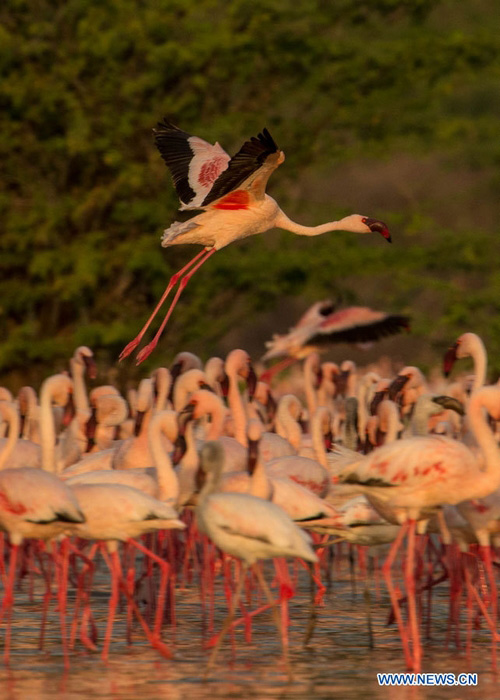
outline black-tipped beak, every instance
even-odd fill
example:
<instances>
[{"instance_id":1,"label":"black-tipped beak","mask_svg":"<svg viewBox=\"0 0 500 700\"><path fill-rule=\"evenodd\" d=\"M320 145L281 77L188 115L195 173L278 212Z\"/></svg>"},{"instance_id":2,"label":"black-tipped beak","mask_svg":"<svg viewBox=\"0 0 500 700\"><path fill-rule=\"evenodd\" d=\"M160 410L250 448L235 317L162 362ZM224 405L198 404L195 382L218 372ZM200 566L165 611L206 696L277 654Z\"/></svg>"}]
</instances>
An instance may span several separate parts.
<instances>
[{"instance_id":1,"label":"black-tipped beak","mask_svg":"<svg viewBox=\"0 0 500 700\"><path fill-rule=\"evenodd\" d=\"M329 430L324 436L324 443L326 451L330 450L333 444L333 434L331 430Z\"/></svg>"},{"instance_id":2,"label":"black-tipped beak","mask_svg":"<svg viewBox=\"0 0 500 700\"><path fill-rule=\"evenodd\" d=\"M184 435L187 423L194 418L195 404L188 403L178 414L178 419L179 435Z\"/></svg>"},{"instance_id":3,"label":"black-tipped beak","mask_svg":"<svg viewBox=\"0 0 500 700\"><path fill-rule=\"evenodd\" d=\"M443 372L446 378L448 377L454 365L457 358L457 353L458 343L456 343L448 349L443 359Z\"/></svg>"},{"instance_id":4,"label":"black-tipped beak","mask_svg":"<svg viewBox=\"0 0 500 700\"><path fill-rule=\"evenodd\" d=\"M315 374L316 384L315 389L319 389L321 386L324 376L322 368L321 369L321 365L316 372Z\"/></svg>"},{"instance_id":5,"label":"black-tipped beak","mask_svg":"<svg viewBox=\"0 0 500 700\"><path fill-rule=\"evenodd\" d=\"M229 388L229 378L228 376L225 372L220 380L220 385L223 397L227 397L228 396Z\"/></svg>"},{"instance_id":6,"label":"black-tipped beak","mask_svg":"<svg viewBox=\"0 0 500 700\"><path fill-rule=\"evenodd\" d=\"M334 376L334 382L336 390L339 395L345 395L347 388L347 384L348 378L350 373L349 370L342 370L339 374Z\"/></svg>"},{"instance_id":7,"label":"black-tipped beak","mask_svg":"<svg viewBox=\"0 0 500 700\"><path fill-rule=\"evenodd\" d=\"M170 391L169 389L168 400L173 403L173 396L175 383L179 375L182 373L183 365L182 361L177 361L179 362L174 363L170 369L171 380Z\"/></svg>"},{"instance_id":8,"label":"black-tipped beak","mask_svg":"<svg viewBox=\"0 0 500 700\"><path fill-rule=\"evenodd\" d=\"M72 393L70 393L68 397L67 401L64 407L64 411L62 421L62 425L67 428L75 416L75 407Z\"/></svg>"},{"instance_id":9,"label":"black-tipped beak","mask_svg":"<svg viewBox=\"0 0 500 700\"><path fill-rule=\"evenodd\" d=\"M195 478L195 483L196 491L199 493L202 489L206 481L206 474L200 466L197 470Z\"/></svg>"},{"instance_id":10,"label":"black-tipped beak","mask_svg":"<svg viewBox=\"0 0 500 700\"><path fill-rule=\"evenodd\" d=\"M258 458L258 454L259 440L249 440L248 443L248 463L247 461L249 475L252 475L255 469L257 462Z\"/></svg>"},{"instance_id":11,"label":"black-tipped beak","mask_svg":"<svg viewBox=\"0 0 500 700\"><path fill-rule=\"evenodd\" d=\"M385 391L379 391L375 393L370 404L369 409L371 415L376 415L376 412L379 405L385 398L387 392Z\"/></svg>"},{"instance_id":12,"label":"black-tipped beak","mask_svg":"<svg viewBox=\"0 0 500 700\"><path fill-rule=\"evenodd\" d=\"M388 395L390 399L394 401L396 397L409 380L411 378L407 375L398 375L393 381L390 385L388 389Z\"/></svg>"},{"instance_id":13,"label":"black-tipped beak","mask_svg":"<svg viewBox=\"0 0 500 700\"><path fill-rule=\"evenodd\" d=\"M457 399L449 396L443 395L432 397L433 402L444 408L453 410L463 417L465 414L465 409L463 403Z\"/></svg>"},{"instance_id":14,"label":"black-tipped beak","mask_svg":"<svg viewBox=\"0 0 500 700\"><path fill-rule=\"evenodd\" d=\"M257 378L256 374L252 365L250 363L248 370L248 374L246 378L247 387L250 398L253 398L257 385Z\"/></svg>"},{"instance_id":15,"label":"black-tipped beak","mask_svg":"<svg viewBox=\"0 0 500 700\"><path fill-rule=\"evenodd\" d=\"M96 414L96 410L97 409L93 408L89 419L86 424L85 429L85 436L87 440L86 451L87 453L91 450L95 443L95 435L97 424Z\"/></svg>"},{"instance_id":16,"label":"black-tipped beak","mask_svg":"<svg viewBox=\"0 0 500 700\"><path fill-rule=\"evenodd\" d=\"M210 393L215 393L213 388L208 384L204 382L201 382L199 386L200 389L206 390L212 392Z\"/></svg>"},{"instance_id":17,"label":"black-tipped beak","mask_svg":"<svg viewBox=\"0 0 500 700\"><path fill-rule=\"evenodd\" d=\"M186 441L184 434L179 434L174 444L174 448L172 456L172 461L174 464L178 464L180 460L181 460L185 453L187 448Z\"/></svg>"},{"instance_id":18,"label":"black-tipped beak","mask_svg":"<svg viewBox=\"0 0 500 700\"><path fill-rule=\"evenodd\" d=\"M379 220L371 218L365 218L364 223L369 227L370 231L379 233L390 243L392 243L392 239L389 231L387 225L383 222Z\"/></svg>"},{"instance_id":19,"label":"black-tipped beak","mask_svg":"<svg viewBox=\"0 0 500 700\"><path fill-rule=\"evenodd\" d=\"M134 435L137 436L140 434L141 428L142 426L145 413L144 411L137 411L135 420L134 431Z\"/></svg>"},{"instance_id":20,"label":"black-tipped beak","mask_svg":"<svg viewBox=\"0 0 500 700\"><path fill-rule=\"evenodd\" d=\"M94 358L87 356L83 356L83 360L86 368L87 373L90 379L95 379L97 376L97 366Z\"/></svg>"},{"instance_id":21,"label":"black-tipped beak","mask_svg":"<svg viewBox=\"0 0 500 700\"><path fill-rule=\"evenodd\" d=\"M269 391L267 401L265 405L267 411L268 421L273 424L275 419L277 408L277 403Z\"/></svg>"}]
</instances>

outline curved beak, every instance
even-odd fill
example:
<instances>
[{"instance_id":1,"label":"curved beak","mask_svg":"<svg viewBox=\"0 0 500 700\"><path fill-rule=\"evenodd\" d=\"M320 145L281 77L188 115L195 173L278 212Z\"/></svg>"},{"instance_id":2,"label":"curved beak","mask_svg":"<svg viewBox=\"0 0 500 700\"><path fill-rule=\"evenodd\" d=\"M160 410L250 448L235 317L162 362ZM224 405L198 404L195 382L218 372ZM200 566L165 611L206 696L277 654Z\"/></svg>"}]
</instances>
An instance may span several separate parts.
<instances>
[{"instance_id":1,"label":"curved beak","mask_svg":"<svg viewBox=\"0 0 500 700\"><path fill-rule=\"evenodd\" d=\"M144 411L137 411L136 416L134 428L134 436L138 436L141 430L145 413Z\"/></svg>"},{"instance_id":2,"label":"curved beak","mask_svg":"<svg viewBox=\"0 0 500 700\"><path fill-rule=\"evenodd\" d=\"M187 423L194 418L195 404L188 403L178 414L178 419L179 435L184 435L185 433Z\"/></svg>"},{"instance_id":3,"label":"curved beak","mask_svg":"<svg viewBox=\"0 0 500 700\"><path fill-rule=\"evenodd\" d=\"M346 393L347 387L347 381L350 373L349 370L342 370L339 374L334 376L334 382L338 394L343 395Z\"/></svg>"},{"instance_id":4,"label":"curved beak","mask_svg":"<svg viewBox=\"0 0 500 700\"><path fill-rule=\"evenodd\" d=\"M73 399L73 395L71 392L68 397L67 401L64 407L64 411L62 420L62 424L64 427L68 427L75 415L75 407Z\"/></svg>"},{"instance_id":5,"label":"curved beak","mask_svg":"<svg viewBox=\"0 0 500 700\"><path fill-rule=\"evenodd\" d=\"M379 220L372 218L365 218L364 223L369 227L370 231L379 233L390 243L392 243L392 239L389 231L387 225L383 222Z\"/></svg>"},{"instance_id":6,"label":"curved beak","mask_svg":"<svg viewBox=\"0 0 500 700\"><path fill-rule=\"evenodd\" d=\"M213 388L208 384L205 382L201 382L199 386L200 389L206 390L212 392L210 393L215 393Z\"/></svg>"},{"instance_id":7,"label":"curved beak","mask_svg":"<svg viewBox=\"0 0 500 700\"><path fill-rule=\"evenodd\" d=\"M246 379L248 391L250 398L253 398L257 385L257 377L254 369L252 365L250 364L248 369L248 373Z\"/></svg>"},{"instance_id":8,"label":"curved beak","mask_svg":"<svg viewBox=\"0 0 500 700\"><path fill-rule=\"evenodd\" d=\"M273 423L276 415L277 407L277 403L269 391L265 406L269 423Z\"/></svg>"},{"instance_id":9,"label":"curved beak","mask_svg":"<svg viewBox=\"0 0 500 700\"><path fill-rule=\"evenodd\" d=\"M444 408L453 410L461 416L465 415L465 409L463 403L457 399L449 396L443 395L432 397L433 402Z\"/></svg>"},{"instance_id":10,"label":"curved beak","mask_svg":"<svg viewBox=\"0 0 500 700\"><path fill-rule=\"evenodd\" d=\"M379 405L384 399L387 392L385 390L383 391L379 391L375 393L373 397L369 407L370 413L371 415L375 415L378 407Z\"/></svg>"},{"instance_id":11,"label":"curved beak","mask_svg":"<svg viewBox=\"0 0 500 700\"><path fill-rule=\"evenodd\" d=\"M173 400L173 396L175 383L177 378L182 372L183 365L182 361L177 361L179 362L174 363L170 369L171 380L170 391L169 389L168 399L171 403Z\"/></svg>"},{"instance_id":12,"label":"curved beak","mask_svg":"<svg viewBox=\"0 0 500 700\"><path fill-rule=\"evenodd\" d=\"M248 468L248 472L251 476L255 469L257 462L258 458L258 454L259 440L248 440L248 459L247 464Z\"/></svg>"},{"instance_id":13,"label":"curved beak","mask_svg":"<svg viewBox=\"0 0 500 700\"><path fill-rule=\"evenodd\" d=\"M321 366L320 365L315 374L316 384L315 388L318 389L320 388L324 377L323 371Z\"/></svg>"},{"instance_id":14,"label":"curved beak","mask_svg":"<svg viewBox=\"0 0 500 700\"><path fill-rule=\"evenodd\" d=\"M222 393L222 394L224 398L228 396L229 388L229 379L228 375L224 372L223 375L219 381Z\"/></svg>"},{"instance_id":15,"label":"curved beak","mask_svg":"<svg viewBox=\"0 0 500 700\"><path fill-rule=\"evenodd\" d=\"M388 389L388 395L390 399L394 401L396 397L406 384L409 381L410 377L406 375L398 375L393 381L390 385Z\"/></svg>"},{"instance_id":16,"label":"curved beak","mask_svg":"<svg viewBox=\"0 0 500 700\"><path fill-rule=\"evenodd\" d=\"M179 434L174 444L174 449L172 455L172 463L177 464L181 460L185 453L187 448L186 441L184 434Z\"/></svg>"},{"instance_id":17,"label":"curved beak","mask_svg":"<svg viewBox=\"0 0 500 700\"><path fill-rule=\"evenodd\" d=\"M95 443L95 435L97 424L96 414L96 410L97 409L93 408L89 419L86 424L85 429L85 436L87 440L86 451L87 453L91 450Z\"/></svg>"},{"instance_id":18,"label":"curved beak","mask_svg":"<svg viewBox=\"0 0 500 700\"><path fill-rule=\"evenodd\" d=\"M94 379L97 377L97 366L94 358L83 355L83 359L86 369L89 378Z\"/></svg>"},{"instance_id":19,"label":"curved beak","mask_svg":"<svg viewBox=\"0 0 500 700\"><path fill-rule=\"evenodd\" d=\"M445 354L443 361L443 372L446 378L448 377L455 363L457 356L458 343L456 343L450 347Z\"/></svg>"}]
</instances>

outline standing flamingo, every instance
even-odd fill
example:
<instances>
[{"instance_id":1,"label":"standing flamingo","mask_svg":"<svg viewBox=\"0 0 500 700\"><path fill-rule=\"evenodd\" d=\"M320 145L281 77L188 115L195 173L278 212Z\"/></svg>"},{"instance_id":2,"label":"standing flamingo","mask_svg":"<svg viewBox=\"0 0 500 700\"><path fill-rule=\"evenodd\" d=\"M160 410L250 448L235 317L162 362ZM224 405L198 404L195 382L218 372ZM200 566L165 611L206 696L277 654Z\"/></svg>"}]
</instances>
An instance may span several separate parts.
<instances>
[{"instance_id":1,"label":"standing flamingo","mask_svg":"<svg viewBox=\"0 0 500 700\"><path fill-rule=\"evenodd\" d=\"M384 446L348 465L338 477L338 481L354 485L367 496L370 502L384 518L391 522L403 525L384 565L384 572L402 636L407 663L416 671L420 669L421 651L419 639L413 573L414 568L415 528L417 520L427 520L444 504L455 505L467 499L483 498L500 487L500 450L483 413L484 407L494 419L500 418L500 386L478 388L472 395L467 410L470 425L479 446L480 451L472 451L460 442L445 437L416 437L397 441ZM402 542L404 532L408 532L408 557L405 569L405 578L408 594L410 624L413 640L413 659L410 654L397 599L390 574L390 567Z\"/></svg>"},{"instance_id":2,"label":"standing flamingo","mask_svg":"<svg viewBox=\"0 0 500 700\"><path fill-rule=\"evenodd\" d=\"M248 567L252 567L259 582L275 613L275 603L265 580L259 568L254 566L258 560L276 557L299 557L314 564L318 558L312 549L308 535L295 525L280 507L249 494L233 493L217 493L218 482L220 478L224 456L224 451L219 443L212 441L204 444L200 455L202 468L206 474L206 481L199 498L196 513L199 530L208 536L222 550L242 560L242 568L236 591L230 605L230 610L208 662L207 673L212 667L223 639L229 628L237 608ZM282 635L281 625L275 614L275 621ZM284 648L285 657L288 667L288 659Z\"/></svg>"},{"instance_id":3,"label":"standing flamingo","mask_svg":"<svg viewBox=\"0 0 500 700\"><path fill-rule=\"evenodd\" d=\"M121 351L120 360L129 355L138 346L150 324L170 292L181 278L180 284L165 318L153 340L137 354L137 365L146 359L156 346L166 324L184 288L193 274L218 250L237 240L267 231L276 226L300 235L313 236L336 230L364 233L377 232L390 242L391 238L387 226L379 220L354 214L342 219L311 227L298 224L288 218L273 199L264 192L271 173L284 161L284 153L279 149L267 129L245 143L232 159L218 144L212 145L179 129L165 119L154 131L156 144L163 159L171 172L182 210L203 209L202 213L185 222L175 222L163 233L162 247L187 243L201 245L205 248L172 277L155 309L138 335Z\"/></svg>"}]
</instances>

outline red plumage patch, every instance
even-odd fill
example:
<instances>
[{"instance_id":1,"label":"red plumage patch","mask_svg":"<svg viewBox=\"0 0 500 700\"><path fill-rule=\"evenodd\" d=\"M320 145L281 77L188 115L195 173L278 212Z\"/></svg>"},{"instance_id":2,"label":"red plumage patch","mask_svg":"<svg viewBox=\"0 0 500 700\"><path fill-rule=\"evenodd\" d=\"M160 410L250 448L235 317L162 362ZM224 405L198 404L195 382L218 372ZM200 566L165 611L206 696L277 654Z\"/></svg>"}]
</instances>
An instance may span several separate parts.
<instances>
[{"instance_id":1,"label":"red plumage patch","mask_svg":"<svg viewBox=\"0 0 500 700\"><path fill-rule=\"evenodd\" d=\"M8 498L4 492L0 492L0 507L7 512L16 515L22 515L27 512L27 508L21 503L12 503Z\"/></svg>"},{"instance_id":2,"label":"red plumage patch","mask_svg":"<svg viewBox=\"0 0 500 700\"><path fill-rule=\"evenodd\" d=\"M224 210L234 210L247 209L250 199L248 192L244 190L236 190L221 198L214 206L214 208Z\"/></svg>"}]
</instances>

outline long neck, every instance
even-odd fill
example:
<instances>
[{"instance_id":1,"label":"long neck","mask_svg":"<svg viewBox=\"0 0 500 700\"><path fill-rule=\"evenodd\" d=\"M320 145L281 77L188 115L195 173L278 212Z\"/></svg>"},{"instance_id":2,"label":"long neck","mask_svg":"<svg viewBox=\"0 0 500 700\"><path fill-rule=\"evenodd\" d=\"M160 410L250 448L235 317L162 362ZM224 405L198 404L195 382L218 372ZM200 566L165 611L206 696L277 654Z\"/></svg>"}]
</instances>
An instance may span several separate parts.
<instances>
[{"instance_id":1,"label":"long neck","mask_svg":"<svg viewBox=\"0 0 500 700\"><path fill-rule=\"evenodd\" d=\"M223 429L225 409L221 400L220 402L214 403L209 412L211 417L211 421L206 436L206 440L217 440L222 435Z\"/></svg>"},{"instance_id":2,"label":"long neck","mask_svg":"<svg viewBox=\"0 0 500 700\"><path fill-rule=\"evenodd\" d=\"M85 413L90 410L84 378L85 370L85 366L73 358L70 361L71 374L73 381L73 397L76 410Z\"/></svg>"},{"instance_id":3,"label":"long neck","mask_svg":"<svg viewBox=\"0 0 500 700\"><path fill-rule=\"evenodd\" d=\"M272 487L263 463L259 455L253 474L251 475L249 493L257 497L266 500L270 500L272 493Z\"/></svg>"},{"instance_id":4,"label":"long neck","mask_svg":"<svg viewBox=\"0 0 500 700\"><path fill-rule=\"evenodd\" d=\"M149 443L156 471L157 479L159 490L159 500L177 502L179 494L179 485L177 476L174 470L170 459L162 444L162 434L169 430L173 412L163 412L157 415L150 421L149 436ZM175 420L175 413L172 418Z\"/></svg>"},{"instance_id":5,"label":"long neck","mask_svg":"<svg viewBox=\"0 0 500 700\"><path fill-rule=\"evenodd\" d=\"M395 403L389 400L385 400L380 403L376 414L379 416L381 430L385 433L384 444L388 444L395 441L402 426L401 425L399 419L398 409Z\"/></svg>"},{"instance_id":6,"label":"long neck","mask_svg":"<svg viewBox=\"0 0 500 700\"><path fill-rule=\"evenodd\" d=\"M326 468L328 467L323 432L323 424L325 413L328 417L328 421L330 419L330 415L327 409L323 407L320 407L313 416L311 422L311 428L312 442L315 455L317 461Z\"/></svg>"},{"instance_id":7,"label":"long neck","mask_svg":"<svg viewBox=\"0 0 500 700\"><path fill-rule=\"evenodd\" d=\"M237 441L246 448L248 446L247 435L247 419L243 399L240 393L238 385L238 376L236 372L226 370L229 380L228 401L233 419L234 427L234 435Z\"/></svg>"},{"instance_id":8,"label":"long neck","mask_svg":"<svg viewBox=\"0 0 500 700\"><path fill-rule=\"evenodd\" d=\"M480 498L490 494L500 486L500 452L493 433L488 424L484 413L480 395L472 395L468 407L468 415L471 428L482 451L484 458L485 470L478 473L477 485L478 491L470 494L470 498Z\"/></svg>"},{"instance_id":9,"label":"long neck","mask_svg":"<svg viewBox=\"0 0 500 700\"><path fill-rule=\"evenodd\" d=\"M346 231L361 232L354 225L353 219L349 216L337 221L328 222L315 226L307 226L299 224L290 219L280 210L275 221L275 226L292 232L298 235L309 236L315 236L336 230Z\"/></svg>"},{"instance_id":10,"label":"long neck","mask_svg":"<svg viewBox=\"0 0 500 700\"><path fill-rule=\"evenodd\" d=\"M283 432L281 436L288 440L297 452L300 450L302 442L302 432L299 423L296 421L291 413L288 401L286 399L281 401L278 410L279 421Z\"/></svg>"},{"instance_id":11,"label":"long neck","mask_svg":"<svg viewBox=\"0 0 500 700\"><path fill-rule=\"evenodd\" d=\"M5 416L8 426L8 438L0 454L0 469L4 468L14 449L18 439L20 428L20 421L18 412L14 405L9 405L5 411Z\"/></svg>"},{"instance_id":12,"label":"long neck","mask_svg":"<svg viewBox=\"0 0 500 700\"><path fill-rule=\"evenodd\" d=\"M487 366L487 355L485 347L480 338L477 338L477 342L474 343L471 354L474 364L474 377L473 390L477 389L484 385L486 380Z\"/></svg>"},{"instance_id":13,"label":"long neck","mask_svg":"<svg viewBox=\"0 0 500 700\"><path fill-rule=\"evenodd\" d=\"M315 380L314 369L311 363L306 361L304 368L304 391L310 419L314 414L317 408L318 403L316 393L314 386Z\"/></svg>"},{"instance_id":14,"label":"long neck","mask_svg":"<svg viewBox=\"0 0 500 700\"><path fill-rule=\"evenodd\" d=\"M53 473L57 472L55 458L55 443L56 439L55 432L54 419L52 409L52 398L57 377L46 379L42 387L40 397L40 425L42 458L42 468L47 471Z\"/></svg>"}]
</instances>

